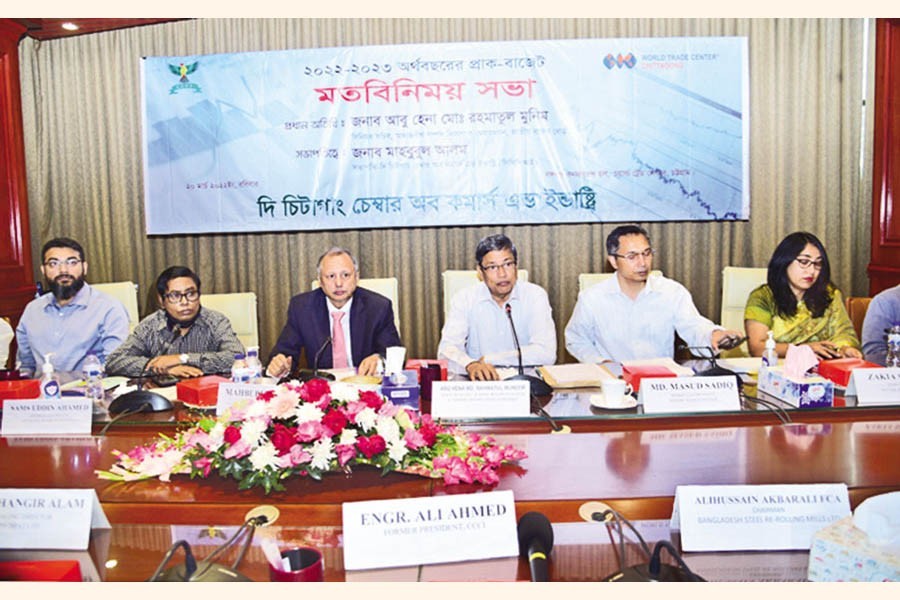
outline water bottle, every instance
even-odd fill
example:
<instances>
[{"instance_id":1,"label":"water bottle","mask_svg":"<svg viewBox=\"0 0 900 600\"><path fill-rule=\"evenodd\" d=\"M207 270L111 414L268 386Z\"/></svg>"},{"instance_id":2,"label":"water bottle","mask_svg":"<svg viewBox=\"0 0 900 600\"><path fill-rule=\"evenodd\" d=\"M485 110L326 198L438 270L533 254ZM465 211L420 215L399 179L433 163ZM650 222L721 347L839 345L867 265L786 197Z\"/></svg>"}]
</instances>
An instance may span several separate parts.
<instances>
[{"instance_id":1,"label":"water bottle","mask_svg":"<svg viewBox=\"0 0 900 600\"><path fill-rule=\"evenodd\" d=\"M885 330L887 347L885 367L900 367L900 324L896 324Z\"/></svg>"},{"instance_id":2,"label":"water bottle","mask_svg":"<svg viewBox=\"0 0 900 600\"><path fill-rule=\"evenodd\" d=\"M762 364L769 366L776 366L778 362L778 357L776 347L776 343L773 336L773 332L770 330L767 335L768 336L765 345L764 352L762 358Z\"/></svg>"},{"instance_id":3,"label":"water bottle","mask_svg":"<svg viewBox=\"0 0 900 600\"><path fill-rule=\"evenodd\" d=\"M59 381L54 372L54 368L50 360L52 353L48 353L45 357L45 361L42 367L42 376L40 382L40 390L41 398L57 400L61 399L61 391Z\"/></svg>"},{"instance_id":4,"label":"water bottle","mask_svg":"<svg viewBox=\"0 0 900 600\"><path fill-rule=\"evenodd\" d=\"M84 361L82 369L82 377L86 385L85 392L85 397L93 402L95 406L102 406L105 398L103 384L104 367L96 355L90 352Z\"/></svg>"},{"instance_id":5,"label":"water bottle","mask_svg":"<svg viewBox=\"0 0 900 600\"><path fill-rule=\"evenodd\" d=\"M249 380L249 369L244 354L235 354L235 358L231 370L231 380L235 383L247 383Z\"/></svg>"},{"instance_id":6,"label":"water bottle","mask_svg":"<svg viewBox=\"0 0 900 600\"><path fill-rule=\"evenodd\" d=\"M254 346L255 347L248 347L247 352L246 361L249 375L249 379L252 383L262 375L262 366L258 354L259 348Z\"/></svg>"}]
</instances>

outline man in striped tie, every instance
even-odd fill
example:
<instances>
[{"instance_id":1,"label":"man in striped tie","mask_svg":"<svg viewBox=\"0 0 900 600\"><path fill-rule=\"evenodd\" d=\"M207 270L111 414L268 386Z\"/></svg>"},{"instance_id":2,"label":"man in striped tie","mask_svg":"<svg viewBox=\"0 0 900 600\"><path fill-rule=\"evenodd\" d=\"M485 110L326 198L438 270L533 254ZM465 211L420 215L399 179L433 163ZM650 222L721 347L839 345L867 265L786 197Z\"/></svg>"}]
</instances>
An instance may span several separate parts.
<instances>
[{"instance_id":1,"label":"man in striped tie","mask_svg":"<svg viewBox=\"0 0 900 600\"><path fill-rule=\"evenodd\" d=\"M317 269L320 288L294 296L290 301L286 323L271 354L267 375L280 378L290 374L299 360L301 351L305 351L307 365L314 368L356 368L359 375L374 375L387 347L402 345L395 325L392 303L388 298L364 288L358 288L359 272L358 262L348 249L333 246L319 258Z\"/></svg>"}]
</instances>

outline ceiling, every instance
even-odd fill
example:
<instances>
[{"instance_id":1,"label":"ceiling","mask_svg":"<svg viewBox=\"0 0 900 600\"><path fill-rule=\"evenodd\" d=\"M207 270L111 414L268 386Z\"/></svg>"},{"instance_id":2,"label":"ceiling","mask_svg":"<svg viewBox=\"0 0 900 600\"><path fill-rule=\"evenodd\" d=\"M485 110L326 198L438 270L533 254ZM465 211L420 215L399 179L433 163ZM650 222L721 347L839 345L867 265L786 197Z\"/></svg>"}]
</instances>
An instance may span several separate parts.
<instances>
[{"instance_id":1,"label":"ceiling","mask_svg":"<svg viewBox=\"0 0 900 600\"><path fill-rule=\"evenodd\" d=\"M158 18L146 19L120 18L15 18L9 19L26 27L26 35L39 40L47 40L125 28L180 20L184 19ZM76 31L68 31L62 28L62 24L67 22L76 23L81 27Z\"/></svg>"}]
</instances>

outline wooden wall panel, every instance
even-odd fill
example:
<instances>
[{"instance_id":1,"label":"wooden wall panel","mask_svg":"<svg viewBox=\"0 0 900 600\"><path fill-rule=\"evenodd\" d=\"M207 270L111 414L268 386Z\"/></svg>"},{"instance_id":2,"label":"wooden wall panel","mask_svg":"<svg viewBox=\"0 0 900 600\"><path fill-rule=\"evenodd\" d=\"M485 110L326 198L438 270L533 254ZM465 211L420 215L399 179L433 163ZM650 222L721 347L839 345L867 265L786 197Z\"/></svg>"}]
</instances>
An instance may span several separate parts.
<instances>
[{"instance_id":1,"label":"wooden wall panel","mask_svg":"<svg viewBox=\"0 0 900 600\"><path fill-rule=\"evenodd\" d=\"M877 23L876 46L875 101L872 232L871 239L871 261L867 269L870 279L870 296L900 283L900 19L879 19Z\"/></svg>"}]
</instances>

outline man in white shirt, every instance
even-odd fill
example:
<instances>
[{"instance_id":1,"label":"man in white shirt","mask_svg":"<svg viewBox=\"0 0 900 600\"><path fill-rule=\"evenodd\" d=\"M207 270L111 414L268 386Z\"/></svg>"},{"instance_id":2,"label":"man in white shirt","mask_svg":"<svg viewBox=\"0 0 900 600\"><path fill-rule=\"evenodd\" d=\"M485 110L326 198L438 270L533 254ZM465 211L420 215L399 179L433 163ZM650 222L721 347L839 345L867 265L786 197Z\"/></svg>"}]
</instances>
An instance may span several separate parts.
<instances>
[{"instance_id":1,"label":"man in white shirt","mask_svg":"<svg viewBox=\"0 0 900 600\"><path fill-rule=\"evenodd\" d=\"M535 366L555 363L557 346L555 326L547 294L540 286L525 281L517 282L517 250L509 238L501 234L487 236L478 243L475 255L477 271L482 282L461 290L453 297L438 349L438 358L448 360L450 370L455 373L466 374L473 380L500 380L495 366L518 366L518 355L510 320L511 318L521 346L523 365Z\"/></svg>"},{"instance_id":2,"label":"man in white shirt","mask_svg":"<svg viewBox=\"0 0 900 600\"><path fill-rule=\"evenodd\" d=\"M672 357L674 350L674 336L676 332L690 346L732 347L742 336L742 332L726 330L702 316L695 306L688 290L679 283L659 275L651 275L654 254L647 231L635 224L615 228L606 239L606 246L609 262L615 270L615 275L581 292L565 332L566 349L581 363L621 362L627 360Z\"/></svg>"}]
</instances>

